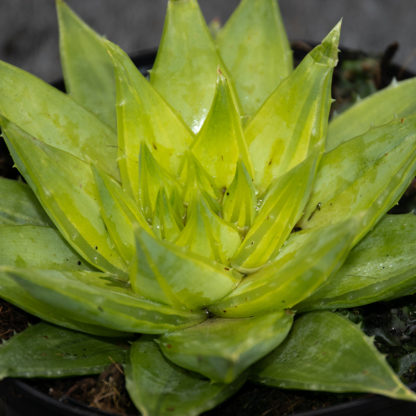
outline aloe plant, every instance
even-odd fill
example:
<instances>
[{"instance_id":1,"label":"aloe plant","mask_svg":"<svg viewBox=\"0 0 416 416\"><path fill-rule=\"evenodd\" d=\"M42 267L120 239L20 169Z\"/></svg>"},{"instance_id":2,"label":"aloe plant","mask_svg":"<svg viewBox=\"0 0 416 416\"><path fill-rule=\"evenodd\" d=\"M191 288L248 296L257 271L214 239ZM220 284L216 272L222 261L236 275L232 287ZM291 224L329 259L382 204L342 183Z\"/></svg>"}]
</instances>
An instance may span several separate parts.
<instances>
[{"instance_id":1,"label":"aloe plant","mask_svg":"<svg viewBox=\"0 0 416 416\"><path fill-rule=\"evenodd\" d=\"M28 184L0 179L0 297L43 319L0 347L0 377L53 377L100 373L111 361L123 364L129 396L143 415L197 415L230 397L248 379L276 387L341 392L372 392L415 402L416 395L406 388L360 328L335 311L416 292L416 260L413 254L416 238L416 218L413 214L391 215L385 213L396 204L416 173L416 80L404 81L361 101L329 123L332 71L337 62L340 23L293 69L291 52L275 0L243 0L213 40L195 0L169 0L162 42L148 81L120 48L95 33L60 0L56 1L60 28L60 47L67 94L58 91L33 76L6 63L0 62L0 122L3 136L18 169Z\"/></svg>"}]
</instances>

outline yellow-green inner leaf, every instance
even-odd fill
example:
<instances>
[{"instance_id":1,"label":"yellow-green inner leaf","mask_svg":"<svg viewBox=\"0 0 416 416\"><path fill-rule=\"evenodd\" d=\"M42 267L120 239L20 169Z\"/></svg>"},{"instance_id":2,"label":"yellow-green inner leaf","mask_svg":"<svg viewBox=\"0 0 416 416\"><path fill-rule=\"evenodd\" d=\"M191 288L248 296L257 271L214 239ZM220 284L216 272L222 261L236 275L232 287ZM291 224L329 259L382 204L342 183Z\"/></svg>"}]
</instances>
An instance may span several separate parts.
<instances>
[{"instance_id":1,"label":"yellow-green inner leaf","mask_svg":"<svg viewBox=\"0 0 416 416\"><path fill-rule=\"evenodd\" d=\"M216 71L220 61L216 48L196 0L169 0L164 29L156 60L151 73L151 83L163 96L169 104L179 112L186 123L195 133L199 131L208 113L214 96L216 81Z\"/></svg>"},{"instance_id":2,"label":"yellow-green inner leaf","mask_svg":"<svg viewBox=\"0 0 416 416\"><path fill-rule=\"evenodd\" d=\"M242 0L224 27L220 31L216 39L221 56L231 75L240 101L243 114L249 116L255 113L265 100L284 78L292 72L292 53L282 22L279 9L275 0Z\"/></svg>"},{"instance_id":3,"label":"yellow-green inner leaf","mask_svg":"<svg viewBox=\"0 0 416 416\"><path fill-rule=\"evenodd\" d=\"M328 121L331 98L330 93L333 68L336 64L340 29L339 23L316 48L307 55L299 66L274 91L248 124L245 130L245 134L254 168L254 182L260 193L264 192L273 180L283 174L306 158L314 148L319 148L323 151Z\"/></svg>"}]
</instances>

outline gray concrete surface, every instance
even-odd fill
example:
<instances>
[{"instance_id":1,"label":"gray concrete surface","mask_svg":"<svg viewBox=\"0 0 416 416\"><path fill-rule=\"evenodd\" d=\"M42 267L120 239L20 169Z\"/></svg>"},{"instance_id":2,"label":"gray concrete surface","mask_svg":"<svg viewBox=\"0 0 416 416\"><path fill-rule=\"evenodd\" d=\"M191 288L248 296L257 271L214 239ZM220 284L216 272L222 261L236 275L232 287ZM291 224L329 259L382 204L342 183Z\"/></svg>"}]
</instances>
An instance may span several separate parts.
<instances>
[{"instance_id":1,"label":"gray concrete surface","mask_svg":"<svg viewBox=\"0 0 416 416\"><path fill-rule=\"evenodd\" d=\"M351 48L357 48L372 52L382 52L386 46L394 41L398 41L401 48L395 60L416 72L416 0L280 0L281 10L290 39L306 39L318 42L342 16L343 20L342 45ZM60 78L60 68L58 50L58 36L54 0L0 0L0 58L32 72L48 81ZM93 27L129 52L134 52L156 47L160 38L165 10L166 0L67 0L69 5ZM200 0L200 5L208 21L216 16L225 21L239 0Z\"/></svg>"}]
</instances>

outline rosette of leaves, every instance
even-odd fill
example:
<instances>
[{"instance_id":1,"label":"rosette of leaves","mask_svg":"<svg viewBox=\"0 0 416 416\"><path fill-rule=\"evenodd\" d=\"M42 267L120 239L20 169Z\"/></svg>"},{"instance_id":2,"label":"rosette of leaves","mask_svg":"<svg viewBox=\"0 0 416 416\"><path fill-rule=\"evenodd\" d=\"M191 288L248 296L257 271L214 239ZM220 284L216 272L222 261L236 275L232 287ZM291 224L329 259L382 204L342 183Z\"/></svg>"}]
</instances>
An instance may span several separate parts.
<instances>
[{"instance_id":1,"label":"rosette of leaves","mask_svg":"<svg viewBox=\"0 0 416 416\"><path fill-rule=\"evenodd\" d=\"M213 35L207 27L195 0L169 0L163 38L148 81L120 48L95 33L59 0L60 47L67 95L8 63L0 63L0 108L2 135L26 183L0 180L0 295L6 300L43 319L0 347L0 374L4 377L55 377L100 373L111 361L124 365L127 390L143 415L197 415L231 396L248 379L278 387L339 392L373 392L400 399L415 400L415 395L405 387L360 328L333 310L357 306L416 292L416 218L413 214L387 215L416 174L416 80L399 82L351 107L328 124L331 101L331 77L337 61L340 23L293 69L292 56L275 0L243 0L223 28Z\"/></svg>"}]
</instances>

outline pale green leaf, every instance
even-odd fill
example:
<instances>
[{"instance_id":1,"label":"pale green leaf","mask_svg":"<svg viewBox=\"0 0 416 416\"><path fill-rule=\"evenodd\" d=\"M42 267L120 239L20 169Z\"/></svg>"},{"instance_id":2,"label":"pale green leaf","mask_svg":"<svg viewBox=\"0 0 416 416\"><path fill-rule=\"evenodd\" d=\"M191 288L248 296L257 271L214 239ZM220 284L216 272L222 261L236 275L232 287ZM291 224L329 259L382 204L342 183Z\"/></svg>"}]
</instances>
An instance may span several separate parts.
<instances>
[{"instance_id":1,"label":"pale green leaf","mask_svg":"<svg viewBox=\"0 0 416 416\"><path fill-rule=\"evenodd\" d=\"M128 346L120 342L96 337L53 326L45 323L38 323L17 334L0 346L0 378L11 377L21 377L25 378L40 377L62 377L83 375L98 374L105 370L111 363L124 363L127 358Z\"/></svg>"},{"instance_id":2,"label":"pale green leaf","mask_svg":"<svg viewBox=\"0 0 416 416\"><path fill-rule=\"evenodd\" d=\"M73 99L97 116L103 122L115 130L116 126L115 95L115 83L113 66L110 58L103 43L103 39L74 13L62 0L57 0L56 4L58 17L60 38L60 54L66 90Z\"/></svg>"},{"instance_id":3,"label":"pale green leaf","mask_svg":"<svg viewBox=\"0 0 416 416\"><path fill-rule=\"evenodd\" d=\"M222 204L222 214L224 219L228 222L237 226L240 232L244 234L247 232L253 223L256 212L257 205L256 192L251 176L245 167L244 163L241 159L237 162L237 166L234 179L225 192Z\"/></svg>"},{"instance_id":4,"label":"pale green leaf","mask_svg":"<svg viewBox=\"0 0 416 416\"><path fill-rule=\"evenodd\" d=\"M141 143L145 143L158 163L172 175L177 175L180 164L181 158L194 139L194 136L178 116L143 76L130 59L120 48L109 42L105 43L112 58L116 76L117 104L117 119L119 147L119 166L123 184L137 199L139 187L138 167L139 163L138 157Z\"/></svg>"},{"instance_id":5,"label":"pale green leaf","mask_svg":"<svg viewBox=\"0 0 416 416\"><path fill-rule=\"evenodd\" d=\"M331 100L331 83L333 68L337 62L338 43L340 32L340 24L338 24L319 45L308 54L301 63L275 90L255 115L245 129L245 133L254 170L254 182L260 193L264 192L274 178L280 176L305 159L314 148L319 148L323 151L325 140Z\"/></svg>"},{"instance_id":6,"label":"pale green leaf","mask_svg":"<svg viewBox=\"0 0 416 416\"><path fill-rule=\"evenodd\" d=\"M135 245L133 229L133 224L137 224L151 233L151 229L132 198L121 187L117 182L103 172L93 168L94 175L101 204L101 214L109 234L121 255L127 264L129 264L135 252Z\"/></svg>"},{"instance_id":7,"label":"pale green leaf","mask_svg":"<svg viewBox=\"0 0 416 416\"><path fill-rule=\"evenodd\" d=\"M235 85L236 90L239 97L243 113L247 115L253 114L283 79L287 77L292 71L292 52L284 28L279 9L276 0L243 0L230 17L223 29L220 30L216 39L222 59L229 70Z\"/></svg>"},{"instance_id":8,"label":"pale green leaf","mask_svg":"<svg viewBox=\"0 0 416 416\"><path fill-rule=\"evenodd\" d=\"M402 118L412 114L416 113L416 102L414 98L416 94L416 78L404 81L398 82L393 82L390 86L358 102L343 113L334 118L329 124L326 148L328 152L340 144L356 136L361 135L371 128L391 122L395 118Z\"/></svg>"},{"instance_id":9,"label":"pale green leaf","mask_svg":"<svg viewBox=\"0 0 416 416\"><path fill-rule=\"evenodd\" d=\"M170 360L181 367L200 373L216 382L230 383L238 377L251 365L267 354L280 344L286 337L292 325L293 315L289 312L279 311L274 313L247 318L233 319L210 319L199 325L187 329L169 333L156 340L160 346L164 355Z\"/></svg>"},{"instance_id":10,"label":"pale green leaf","mask_svg":"<svg viewBox=\"0 0 416 416\"><path fill-rule=\"evenodd\" d=\"M38 317L44 320L63 327L95 335L115 337L116 336L125 336L126 334L117 330L112 329L101 326L78 321L65 311L60 310L41 301L35 298L9 275L4 268L0 266L0 294L1 298L13 304L29 313Z\"/></svg>"},{"instance_id":11,"label":"pale green leaf","mask_svg":"<svg viewBox=\"0 0 416 416\"><path fill-rule=\"evenodd\" d=\"M355 239L356 244L375 224L399 199L414 177L416 172L416 117L408 117L402 124L400 120L388 125L379 127L344 143L325 155L322 159L315 184L315 188L303 218L298 225L305 229L309 229L343 220L358 213L365 212L365 219Z\"/></svg>"},{"instance_id":12,"label":"pale green leaf","mask_svg":"<svg viewBox=\"0 0 416 416\"><path fill-rule=\"evenodd\" d=\"M167 240L171 242L177 238L183 226L182 218L180 218L174 207L173 203L171 203L164 188L161 188L157 196L152 224L154 234L161 240Z\"/></svg>"},{"instance_id":13,"label":"pale green leaf","mask_svg":"<svg viewBox=\"0 0 416 416\"><path fill-rule=\"evenodd\" d=\"M20 225L0 225L0 264L10 266L34 268L47 268L67 270L93 270L67 243L56 229L44 226Z\"/></svg>"},{"instance_id":14,"label":"pale green leaf","mask_svg":"<svg viewBox=\"0 0 416 416\"><path fill-rule=\"evenodd\" d=\"M174 244L193 253L219 262L228 265L230 264L230 260L240 245L241 239L238 231L215 213L210 203L210 199L205 197L198 189L195 189L191 200L187 208L187 220L186 224Z\"/></svg>"},{"instance_id":15,"label":"pale green leaf","mask_svg":"<svg viewBox=\"0 0 416 416\"><path fill-rule=\"evenodd\" d=\"M340 270L333 276L309 298L295 308L302 310L346 308L358 306L374 302L412 294L416 292L416 216L412 214L386 215L375 227L350 253Z\"/></svg>"},{"instance_id":16,"label":"pale green leaf","mask_svg":"<svg viewBox=\"0 0 416 416\"><path fill-rule=\"evenodd\" d=\"M32 75L16 67L0 61L0 115L7 119L0 118L0 124L3 128L8 120L17 125L29 134L42 142L70 153L81 159L99 166L112 176L117 179L119 175L117 164L117 138L114 132L91 113L78 104L68 96Z\"/></svg>"},{"instance_id":17,"label":"pale green leaf","mask_svg":"<svg viewBox=\"0 0 416 416\"><path fill-rule=\"evenodd\" d=\"M181 188L179 184L157 161L153 156L149 148L145 143L141 143L139 156L138 175L138 206L141 210L146 220L150 223L154 214L158 194L162 188L166 191L170 198L174 193L179 194L181 193Z\"/></svg>"},{"instance_id":18,"label":"pale green leaf","mask_svg":"<svg viewBox=\"0 0 416 416\"><path fill-rule=\"evenodd\" d=\"M416 129L416 117L411 117L402 123L399 119L388 124L371 129L363 134L345 142L340 146L324 155L321 161L311 196L305 209L305 213L299 225L303 227L317 215L321 208L330 201L336 199L338 195L362 177L365 172L369 170L392 151L402 144L405 139L414 137Z\"/></svg>"},{"instance_id":19,"label":"pale green leaf","mask_svg":"<svg viewBox=\"0 0 416 416\"><path fill-rule=\"evenodd\" d=\"M6 138L6 142L16 164L48 214L64 237L78 253L99 269L118 273L122 276L126 267L116 251L109 237L101 217L94 177L90 165L67 152L48 145L33 138L9 121L3 128Z\"/></svg>"},{"instance_id":20,"label":"pale green leaf","mask_svg":"<svg viewBox=\"0 0 416 416\"><path fill-rule=\"evenodd\" d=\"M115 216L117 216L117 221L123 221L128 220L129 224L137 224L151 234L152 234L151 228L138 208L136 201L122 188L120 184L104 172L93 167L96 177L97 185L102 204L101 209L108 210L107 215L111 216L112 221L116 224L116 220ZM121 232L119 238L124 236ZM128 227L125 223L122 227Z\"/></svg>"},{"instance_id":21,"label":"pale green leaf","mask_svg":"<svg viewBox=\"0 0 416 416\"><path fill-rule=\"evenodd\" d=\"M203 321L206 317L204 312L198 313L175 309L165 305L150 301L134 294L130 288L123 282L116 280L113 276L94 272L74 272L55 270L32 270L2 267L0 271L5 272L24 288L36 299L53 308L60 314L68 314L72 319L89 324L100 326L119 331L141 333L161 333L194 325Z\"/></svg>"},{"instance_id":22,"label":"pale green leaf","mask_svg":"<svg viewBox=\"0 0 416 416\"><path fill-rule=\"evenodd\" d=\"M111 192L112 188L117 186L117 183L113 183L112 186L107 183L111 180L107 177L105 181L98 171L94 169L95 180L101 205L101 214L107 230L119 253L126 263L128 265L134 254L134 236L132 228L132 223L127 213L124 211L120 202ZM119 194L123 194L123 190L121 188Z\"/></svg>"},{"instance_id":23,"label":"pale green leaf","mask_svg":"<svg viewBox=\"0 0 416 416\"><path fill-rule=\"evenodd\" d=\"M189 372L176 366L165 359L156 344L148 337L143 337L132 344L129 363L125 366L126 380L126 386L132 400L143 416L196 416L214 407L235 393L245 381L245 377L241 377L232 384L213 383L197 374Z\"/></svg>"},{"instance_id":24,"label":"pale green leaf","mask_svg":"<svg viewBox=\"0 0 416 416\"><path fill-rule=\"evenodd\" d=\"M244 272L249 272L257 269L263 265L271 258L275 256L302 215L311 190L317 166L318 153L316 150L312 155L295 167L274 181L267 192L251 227L237 252L233 257L231 262L234 267Z\"/></svg>"},{"instance_id":25,"label":"pale green leaf","mask_svg":"<svg viewBox=\"0 0 416 416\"><path fill-rule=\"evenodd\" d=\"M51 222L29 187L24 183L13 180L0 177L0 224L27 224L43 226L50 226Z\"/></svg>"},{"instance_id":26,"label":"pale green leaf","mask_svg":"<svg viewBox=\"0 0 416 416\"><path fill-rule=\"evenodd\" d=\"M169 0L164 29L156 60L151 73L151 82L154 86L165 98L169 104L179 112L186 123L195 133L199 131L209 111L215 92L217 68L220 64L220 59L217 53L216 48L196 0Z\"/></svg>"},{"instance_id":27,"label":"pale green leaf","mask_svg":"<svg viewBox=\"0 0 416 416\"><path fill-rule=\"evenodd\" d=\"M195 190L200 190L210 204L214 211L218 213L220 208L218 201L222 198L223 192L215 186L213 179L205 170L190 150L185 154L180 173L179 180L183 186L182 205L189 206L195 196Z\"/></svg>"},{"instance_id":28,"label":"pale green leaf","mask_svg":"<svg viewBox=\"0 0 416 416\"><path fill-rule=\"evenodd\" d=\"M255 381L281 388L331 391L336 392L368 392L380 394L399 399L416 401L416 395L404 386L387 363L383 355L377 351L371 338L364 335L358 327L345 318L330 312L317 312L304 315L297 320L287 340L253 369L252 377Z\"/></svg>"},{"instance_id":29,"label":"pale green leaf","mask_svg":"<svg viewBox=\"0 0 416 416\"><path fill-rule=\"evenodd\" d=\"M342 265L351 247L352 240L360 223L359 220L351 219L348 221L310 231L306 233L295 233L281 251L277 259L267 264L259 271L245 277L237 288L231 294L207 308L216 315L230 318L257 315L265 312L290 308L311 295L326 281L328 277Z\"/></svg>"},{"instance_id":30,"label":"pale green leaf","mask_svg":"<svg viewBox=\"0 0 416 416\"><path fill-rule=\"evenodd\" d=\"M217 86L212 105L205 122L200 131L192 148L193 153L206 171L210 174L217 188L222 189L228 187L235 176L236 166L239 159L243 161L251 176L253 169L248 153L247 145L245 140L237 105L228 82L220 70L218 70Z\"/></svg>"},{"instance_id":31,"label":"pale green leaf","mask_svg":"<svg viewBox=\"0 0 416 416\"><path fill-rule=\"evenodd\" d=\"M137 264L131 279L132 286L136 292L155 300L176 305L184 305L188 308L198 308L211 303L223 297L234 289L241 278L227 268L206 259L200 256L194 255L174 245L154 239L145 232L139 229L136 231L137 247Z\"/></svg>"}]
</instances>

